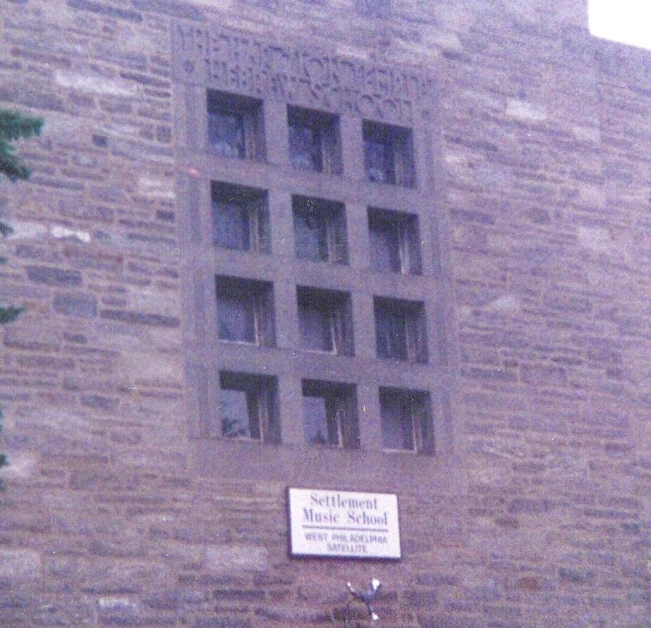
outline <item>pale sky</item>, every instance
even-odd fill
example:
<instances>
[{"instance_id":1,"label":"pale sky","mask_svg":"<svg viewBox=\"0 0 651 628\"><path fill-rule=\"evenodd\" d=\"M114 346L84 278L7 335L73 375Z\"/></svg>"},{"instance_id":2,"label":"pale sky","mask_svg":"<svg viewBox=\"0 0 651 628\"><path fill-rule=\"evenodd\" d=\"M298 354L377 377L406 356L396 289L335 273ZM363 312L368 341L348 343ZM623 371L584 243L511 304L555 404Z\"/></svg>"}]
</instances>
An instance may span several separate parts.
<instances>
[{"instance_id":1,"label":"pale sky","mask_svg":"<svg viewBox=\"0 0 651 628\"><path fill-rule=\"evenodd\" d=\"M589 0L589 19L591 32L595 36L645 48L651 49L651 0Z\"/></svg>"}]
</instances>

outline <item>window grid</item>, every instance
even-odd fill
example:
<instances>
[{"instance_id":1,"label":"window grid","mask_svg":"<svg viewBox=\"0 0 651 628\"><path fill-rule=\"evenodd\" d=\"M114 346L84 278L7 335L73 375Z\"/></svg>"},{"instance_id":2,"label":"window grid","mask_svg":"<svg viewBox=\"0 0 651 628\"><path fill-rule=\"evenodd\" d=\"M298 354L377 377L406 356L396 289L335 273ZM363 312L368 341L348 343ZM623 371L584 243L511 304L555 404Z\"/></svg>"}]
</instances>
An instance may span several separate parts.
<instances>
[{"instance_id":1,"label":"window grid","mask_svg":"<svg viewBox=\"0 0 651 628\"><path fill-rule=\"evenodd\" d=\"M216 250L271 253L270 224L275 219L268 208L267 191L258 189L260 178L221 176L211 183L212 243ZM216 275L218 341L260 347L275 347L275 323L274 284L282 275L264 272L265 280ZM218 162L227 160L264 161L271 136L264 131L265 101L208 89L208 145ZM307 285L296 287L297 338L290 338L288 344L314 354L330 354L335 358L354 355L352 338L353 314L350 296L344 292ZM246 375L230 370L219 371L223 400L237 410L240 418L222 418L221 433L224 439L281 443L282 400L276 398L275 376L259 374ZM348 265L349 247L346 224L347 204L306 195L296 189L290 200L296 261ZM302 381L305 441L309 445L327 445L334 448L357 449L361 446L357 412L356 382L343 384L321 379ZM343 176L344 169L338 116L290 105L287 109L287 163L296 178L301 170ZM433 453L432 411L428 392L385 387L380 379L375 382L384 450ZM425 303L376 294L372 297L375 316L376 359L421 364L428 363ZM368 262L370 270L411 275L422 274L418 215L369 206L367 227L369 236ZM360 149L363 159L363 178L372 183L416 187L412 129L359 119ZM399 447L388 426L392 420L403 432ZM402 405L400 411L387 409L389 396ZM311 424L304 418L307 407L317 412ZM271 189L276 184L273 175L266 178ZM241 183L249 180L253 187Z\"/></svg>"}]
</instances>

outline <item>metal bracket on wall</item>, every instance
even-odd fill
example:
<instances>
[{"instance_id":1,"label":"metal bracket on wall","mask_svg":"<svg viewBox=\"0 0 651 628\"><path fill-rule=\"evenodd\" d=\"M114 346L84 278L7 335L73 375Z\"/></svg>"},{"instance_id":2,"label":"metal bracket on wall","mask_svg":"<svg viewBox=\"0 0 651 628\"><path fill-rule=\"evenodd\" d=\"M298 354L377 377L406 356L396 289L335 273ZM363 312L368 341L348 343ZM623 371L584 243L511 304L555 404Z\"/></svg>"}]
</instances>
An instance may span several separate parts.
<instances>
[{"instance_id":1,"label":"metal bracket on wall","mask_svg":"<svg viewBox=\"0 0 651 628\"><path fill-rule=\"evenodd\" d=\"M380 618L374 611L372 604L376 597L382 585L380 581L374 578L370 582L366 591L356 592L349 581L346 586L352 597L349 600L344 611L344 624L345 628L355 628L357 624L356 620L351 620L350 615L350 606L352 602L359 601L365 604L369 619L372 623Z\"/></svg>"}]
</instances>

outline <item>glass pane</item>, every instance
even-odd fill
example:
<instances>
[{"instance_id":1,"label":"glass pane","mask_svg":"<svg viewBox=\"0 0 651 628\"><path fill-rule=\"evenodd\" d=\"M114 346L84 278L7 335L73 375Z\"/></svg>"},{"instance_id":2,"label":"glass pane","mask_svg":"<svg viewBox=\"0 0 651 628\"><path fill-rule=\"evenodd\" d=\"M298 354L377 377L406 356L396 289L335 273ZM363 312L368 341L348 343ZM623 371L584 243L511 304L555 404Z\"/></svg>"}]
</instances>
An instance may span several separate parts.
<instances>
[{"instance_id":1,"label":"glass pane","mask_svg":"<svg viewBox=\"0 0 651 628\"><path fill-rule=\"evenodd\" d=\"M326 400L324 397L315 397L303 396L303 408L304 430L305 438L306 442L313 444L329 444L330 440L329 438L327 417Z\"/></svg>"},{"instance_id":2,"label":"glass pane","mask_svg":"<svg viewBox=\"0 0 651 628\"><path fill-rule=\"evenodd\" d=\"M386 271L397 272L401 272L402 268L400 250L400 245L399 226L395 224L385 221L374 221L371 225L370 231L371 241L371 255L373 268Z\"/></svg>"},{"instance_id":3,"label":"glass pane","mask_svg":"<svg viewBox=\"0 0 651 628\"><path fill-rule=\"evenodd\" d=\"M294 225L296 254L298 258L316 261L329 261L328 246L327 221L323 213L316 211L313 206L308 205L306 208L302 208L294 211Z\"/></svg>"},{"instance_id":4,"label":"glass pane","mask_svg":"<svg viewBox=\"0 0 651 628\"><path fill-rule=\"evenodd\" d=\"M228 389L221 389L220 406L222 421L222 435L226 437L237 438L252 438L252 432L250 424L250 417L246 391L242 390Z\"/></svg>"},{"instance_id":5,"label":"glass pane","mask_svg":"<svg viewBox=\"0 0 651 628\"><path fill-rule=\"evenodd\" d=\"M381 400L381 417L384 448L396 450L413 450L414 448L412 420L410 414L408 400L399 394L390 394L383 394Z\"/></svg>"},{"instance_id":6,"label":"glass pane","mask_svg":"<svg viewBox=\"0 0 651 628\"><path fill-rule=\"evenodd\" d=\"M403 312L392 310L386 307L380 307L376 309L376 332L377 352L380 357L401 360L407 360L408 355L407 346L407 340L405 316Z\"/></svg>"},{"instance_id":7,"label":"glass pane","mask_svg":"<svg viewBox=\"0 0 651 628\"><path fill-rule=\"evenodd\" d=\"M299 316L299 322L302 341L302 345L304 349L329 352L333 350L334 346L333 341L333 326L331 313L327 306L319 307L317 304L309 303L300 303Z\"/></svg>"},{"instance_id":8,"label":"glass pane","mask_svg":"<svg viewBox=\"0 0 651 628\"><path fill-rule=\"evenodd\" d=\"M290 158L292 165L296 168L318 171L322 171L322 161L321 134L319 130L308 126L292 125L289 129Z\"/></svg>"},{"instance_id":9,"label":"glass pane","mask_svg":"<svg viewBox=\"0 0 651 628\"><path fill-rule=\"evenodd\" d=\"M382 141L380 140L364 139L365 165L365 169L368 180L375 182L395 184L395 178L391 148L389 140Z\"/></svg>"},{"instance_id":10,"label":"glass pane","mask_svg":"<svg viewBox=\"0 0 651 628\"><path fill-rule=\"evenodd\" d=\"M222 248L238 250L249 250L250 246L249 219L247 208L233 201L229 202L218 201L213 201L212 207L213 221L213 242L215 246Z\"/></svg>"},{"instance_id":11,"label":"glass pane","mask_svg":"<svg viewBox=\"0 0 651 628\"><path fill-rule=\"evenodd\" d=\"M223 291L218 298L219 338L223 340L237 341L253 343L256 341L255 316L255 300L253 295L249 292L243 290L239 291Z\"/></svg>"},{"instance_id":12,"label":"glass pane","mask_svg":"<svg viewBox=\"0 0 651 628\"><path fill-rule=\"evenodd\" d=\"M244 120L242 115L235 113L209 112L208 124L209 142L215 152L220 156L229 157L245 158L246 154L245 147Z\"/></svg>"}]
</instances>

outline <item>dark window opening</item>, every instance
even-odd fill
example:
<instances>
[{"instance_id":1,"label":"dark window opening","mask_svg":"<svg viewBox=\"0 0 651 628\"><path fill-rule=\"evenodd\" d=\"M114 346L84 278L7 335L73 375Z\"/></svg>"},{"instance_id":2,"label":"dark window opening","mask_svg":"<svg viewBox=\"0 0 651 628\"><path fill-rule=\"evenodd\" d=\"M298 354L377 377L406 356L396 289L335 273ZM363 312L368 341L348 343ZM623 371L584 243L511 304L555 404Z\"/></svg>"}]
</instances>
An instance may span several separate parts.
<instances>
[{"instance_id":1,"label":"dark window opening","mask_svg":"<svg viewBox=\"0 0 651 628\"><path fill-rule=\"evenodd\" d=\"M344 205L340 203L318 199L295 196L292 200L296 257L303 259L320 262L337 263L348 263L348 257Z\"/></svg>"},{"instance_id":2,"label":"dark window opening","mask_svg":"<svg viewBox=\"0 0 651 628\"><path fill-rule=\"evenodd\" d=\"M377 270L407 274L421 274L420 242L417 216L393 211L370 208L368 212L371 255L371 267Z\"/></svg>"},{"instance_id":3,"label":"dark window opening","mask_svg":"<svg viewBox=\"0 0 651 628\"><path fill-rule=\"evenodd\" d=\"M353 355L352 316L350 297L347 293L303 287L298 287L297 292L301 345L304 350L326 352L349 356Z\"/></svg>"},{"instance_id":4,"label":"dark window opening","mask_svg":"<svg viewBox=\"0 0 651 628\"><path fill-rule=\"evenodd\" d=\"M366 178L370 181L380 183L411 187L415 186L415 179L413 155L413 145L411 131L405 128L392 126L368 121L363 121L363 134Z\"/></svg>"},{"instance_id":5,"label":"dark window opening","mask_svg":"<svg viewBox=\"0 0 651 628\"><path fill-rule=\"evenodd\" d=\"M302 381L304 434L306 442L315 445L325 445L349 449L359 449L360 443L355 386L328 382Z\"/></svg>"},{"instance_id":6,"label":"dark window opening","mask_svg":"<svg viewBox=\"0 0 651 628\"><path fill-rule=\"evenodd\" d=\"M207 99L208 121L208 136L210 149L219 156L260 161L264 160L264 137L262 107L261 101L247 97L209 90Z\"/></svg>"},{"instance_id":7,"label":"dark window opening","mask_svg":"<svg viewBox=\"0 0 651 628\"><path fill-rule=\"evenodd\" d=\"M326 113L289 106L288 111L290 161L294 168L332 174L341 174L341 159L339 133L339 126L337 117Z\"/></svg>"},{"instance_id":8,"label":"dark window opening","mask_svg":"<svg viewBox=\"0 0 651 628\"><path fill-rule=\"evenodd\" d=\"M277 383L274 377L227 372L220 372L220 409L222 432L224 438L257 440L276 443L280 441L279 421L277 415Z\"/></svg>"},{"instance_id":9,"label":"dark window opening","mask_svg":"<svg viewBox=\"0 0 651 628\"><path fill-rule=\"evenodd\" d=\"M380 388L380 403L383 445L386 450L405 451L434 454L434 439L431 415L431 406L429 394L424 392L385 388Z\"/></svg>"},{"instance_id":10,"label":"dark window opening","mask_svg":"<svg viewBox=\"0 0 651 628\"><path fill-rule=\"evenodd\" d=\"M416 302L382 298L374 298L374 308L376 331L376 348L378 357L398 361L426 363L428 358L425 324L424 307L422 302Z\"/></svg>"},{"instance_id":11,"label":"dark window opening","mask_svg":"<svg viewBox=\"0 0 651 628\"><path fill-rule=\"evenodd\" d=\"M218 331L218 336L220 340L267 346L275 345L273 318L273 290L271 284L264 282L228 277L217 277L216 284Z\"/></svg>"},{"instance_id":12,"label":"dark window opening","mask_svg":"<svg viewBox=\"0 0 651 628\"><path fill-rule=\"evenodd\" d=\"M214 247L235 250L265 252L270 252L270 232L266 192L256 189L222 183L213 182L211 187L213 232L212 237Z\"/></svg>"}]
</instances>

